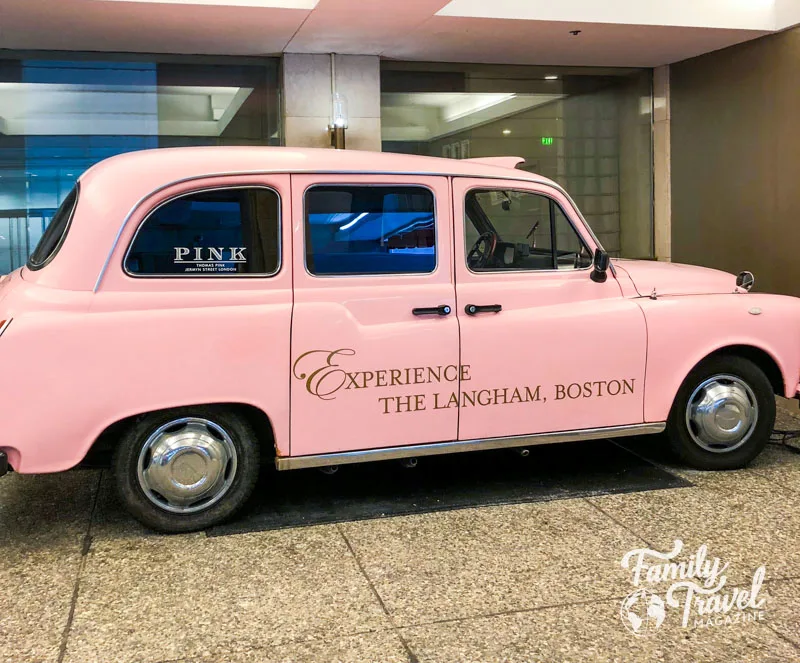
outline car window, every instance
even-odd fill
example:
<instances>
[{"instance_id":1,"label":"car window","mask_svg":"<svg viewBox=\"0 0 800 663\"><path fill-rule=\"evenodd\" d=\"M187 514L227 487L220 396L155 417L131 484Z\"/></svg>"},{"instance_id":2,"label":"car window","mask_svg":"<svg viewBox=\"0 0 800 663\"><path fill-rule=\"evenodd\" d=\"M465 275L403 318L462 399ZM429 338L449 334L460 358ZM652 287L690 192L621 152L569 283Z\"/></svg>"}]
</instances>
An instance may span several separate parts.
<instances>
[{"instance_id":1,"label":"car window","mask_svg":"<svg viewBox=\"0 0 800 663\"><path fill-rule=\"evenodd\" d=\"M70 192L59 207L41 237L27 263L27 267L32 270L42 269L56 254L65 240L77 203L79 190L77 185Z\"/></svg>"},{"instance_id":2,"label":"car window","mask_svg":"<svg viewBox=\"0 0 800 663\"><path fill-rule=\"evenodd\" d=\"M521 190L480 189L468 191L465 200L465 254L468 267L475 272L580 269L592 265L591 254L559 205L552 199L543 195Z\"/></svg>"},{"instance_id":3,"label":"car window","mask_svg":"<svg viewBox=\"0 0 800 663\"><path fill-rule=\"evenodd\" d=\"M436 262L434 197L429 189L417 186L326 186L314 186L305 194L305 223L306 263L308 271L315 275L367 275L428 273L435 270Z\"/></svg>"},{"instance_id":4,"label":"car window","mask_svg":"<svg viewBox=\"0 0 800 663\"><path fill-rule=\"evenodd\" d=\"M143 223L133 241L125 260L125 270L133 276L244 276L271 275L278 271L280 264L279 238L280 204L278 193L262 186L209 190L187 194L171 200L156 208Z\"/></svg>"}]
</instances>

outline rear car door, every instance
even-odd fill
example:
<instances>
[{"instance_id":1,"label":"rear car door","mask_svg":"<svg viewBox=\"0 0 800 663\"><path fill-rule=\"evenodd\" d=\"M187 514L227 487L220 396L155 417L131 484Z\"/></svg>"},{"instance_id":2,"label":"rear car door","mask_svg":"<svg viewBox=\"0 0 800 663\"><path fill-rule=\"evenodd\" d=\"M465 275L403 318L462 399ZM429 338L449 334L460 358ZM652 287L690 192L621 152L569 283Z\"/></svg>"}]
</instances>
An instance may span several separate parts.
<instances>
[{"instance_id":1,"label":"rear car door","mask_svg":"<svg viewBox=\"0 0 800 663\"><path fill-rule=\"evenodd\" d=\"M293 249L295 270L291 368L291 456L306 455L455 440L458 426L458 410L436 407L435 394L457 392L459 379L459 343L452 261L452 216L448 178L442 177L355 175L292 175L294 220Z\"/></svg>"}]
</instances>

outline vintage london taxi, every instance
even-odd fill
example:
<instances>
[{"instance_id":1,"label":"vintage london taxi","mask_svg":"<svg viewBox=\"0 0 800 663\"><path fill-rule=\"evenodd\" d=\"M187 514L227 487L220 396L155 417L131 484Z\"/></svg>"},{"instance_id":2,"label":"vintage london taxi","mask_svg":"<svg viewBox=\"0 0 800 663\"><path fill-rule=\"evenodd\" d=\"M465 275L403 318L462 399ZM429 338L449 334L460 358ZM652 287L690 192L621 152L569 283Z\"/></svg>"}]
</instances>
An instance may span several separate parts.
<instances>
[{"instance_id":1,"label":"vintage london taxi","mask_svg":"<svg viewBox=\"0 0 800 663\"><path fill-rule=\"evenodd\" d=\"M254 489L261 460L274 458L278 470L663 432L684 462L701 469L742 468L764 448L775 421L775 394L794 398L800 378L800 299L748 292L753 277L682 265L610 259L568 195L558 184L515 167L522 159L503 157L460 161L394 154L264 147L210 147L145 151L114 157L87 170L64 201L25 266L2 279L0 293L0 472L45 473L71 469L99 444L111 444L116 485L129 512L151 528L172 532L202 529L234 515Z\"/></svg>"}]
</instances>

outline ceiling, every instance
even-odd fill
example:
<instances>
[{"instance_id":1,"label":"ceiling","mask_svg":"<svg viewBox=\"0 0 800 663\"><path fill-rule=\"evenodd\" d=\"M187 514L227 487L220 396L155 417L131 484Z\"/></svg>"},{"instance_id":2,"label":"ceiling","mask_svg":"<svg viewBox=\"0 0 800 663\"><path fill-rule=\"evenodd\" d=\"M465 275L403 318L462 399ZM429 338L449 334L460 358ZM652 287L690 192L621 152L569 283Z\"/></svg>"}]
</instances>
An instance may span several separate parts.
<instances>
[{"instance_id":1,"label":"ceiling","mask_svg":"<svg viewBox=\"0 0 800 663\"><path fill-rule=\"evenodd\" d=\"M529 0L297 0L0 0L0 48L262 56L286 52L372 54L388 58L426 61L648 67L674 62L764 35L800 21L800 3L795 0L681 0L655 4L634 0L599 3L594 0L562 0L558 3Z\"/></svg>"}]
</instances>

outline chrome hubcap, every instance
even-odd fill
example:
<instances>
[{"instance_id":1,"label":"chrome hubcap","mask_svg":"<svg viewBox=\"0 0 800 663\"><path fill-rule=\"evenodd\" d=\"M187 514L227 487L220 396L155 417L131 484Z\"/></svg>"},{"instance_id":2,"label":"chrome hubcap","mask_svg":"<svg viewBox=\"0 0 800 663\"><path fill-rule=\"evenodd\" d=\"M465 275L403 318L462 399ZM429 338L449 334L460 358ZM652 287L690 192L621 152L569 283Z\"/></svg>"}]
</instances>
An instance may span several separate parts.
<instances>
[{"instance_id":1,"label":"chrome hubcap","mask_svg":"<svg viewBox=\"0 0 800 663\"><path fill-rule=\"evenodd\" d=\"M724 453L732 451L740 447L748 440L754 429L758 418L758 405L752 389L740 378L730 375L717 375L707 379L696 388L689 399L686 411L686 422L689 432L695 443L705 450L716 453Z\"/></svg>"},{"instance_id":2,"label":"chrome hubcap","mask_svg":"<svg viewBox=\"0 0 800 663\"><path fill-rule=\"evenodd\" d=\"M162 509L176 513L190 513L203 510L218 502L228 491L236 475L237 453L230 435L216 423L202 418L181 418L165 424L150 435L143 447L138 460L138 478L140 486L148 499Z\"/></svg>"}]
</instances>

